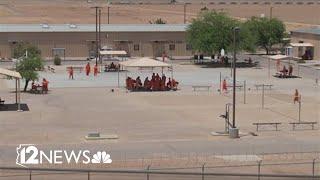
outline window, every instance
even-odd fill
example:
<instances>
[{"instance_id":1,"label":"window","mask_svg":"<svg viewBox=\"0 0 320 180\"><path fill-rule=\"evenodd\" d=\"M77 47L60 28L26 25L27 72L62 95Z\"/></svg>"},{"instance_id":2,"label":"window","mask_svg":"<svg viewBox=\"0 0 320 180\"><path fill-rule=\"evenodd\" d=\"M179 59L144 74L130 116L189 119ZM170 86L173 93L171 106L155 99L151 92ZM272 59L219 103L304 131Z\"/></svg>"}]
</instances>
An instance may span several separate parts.
<instances>
[{"instance_id":1,"label":"window","mask_svg":"<svg viewBox=\"0 0 320 180\"><path fill-rule=\"evenodd\" d=\"M134 51L139 51L139 44L134 44Z\"/></svg>"},{"instance_id":2,"label":"window","mask_svg":"<svg viewBox=\"0 0 320 180\"><path fill-rule=\"evenodd\" d=\"M170 44L169 46L169 50L172 51L176 50L175 49L175 44Z\"/></svg>"},{"instance_id":3,"label":"window","mask_svg":"<svg viewBox=\"0 0 320 180\"><path fill-rule=\"evenodd\" d=\"M186 49L187 51L191 51L192 49L192 48L191 44L186 44Z\"/></svg>"}]
</instances>

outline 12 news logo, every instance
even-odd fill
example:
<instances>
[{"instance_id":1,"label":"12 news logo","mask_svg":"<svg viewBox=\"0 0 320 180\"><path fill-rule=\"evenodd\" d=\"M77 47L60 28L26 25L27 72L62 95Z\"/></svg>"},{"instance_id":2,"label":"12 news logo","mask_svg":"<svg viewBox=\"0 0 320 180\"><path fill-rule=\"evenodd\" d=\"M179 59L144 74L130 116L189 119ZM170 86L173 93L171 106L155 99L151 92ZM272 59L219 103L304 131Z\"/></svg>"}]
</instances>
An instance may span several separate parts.
<instances>
[{"instance_id":1,"label":"12 news logo","mask_svg":"<svg viewBox=\"0 0 320 180\"><path fill-rule=\"evenodd\" d=\"M110 154L107 154L106 151L98 151L91 156L91 154L89 150L81 150L77 151L71 150L72 151L62 150L50 150L46 152L42 150L39 150L35 145L21 144L16 148L17 155L16 162L16 164L21 166L26 167L26 165L37 165L45 163L54 164L61 164L66 163L70 164L70 163L97 164L101 163L102 164L108 164L112 163L112 160Z\"/></svg>"}]
</instances>

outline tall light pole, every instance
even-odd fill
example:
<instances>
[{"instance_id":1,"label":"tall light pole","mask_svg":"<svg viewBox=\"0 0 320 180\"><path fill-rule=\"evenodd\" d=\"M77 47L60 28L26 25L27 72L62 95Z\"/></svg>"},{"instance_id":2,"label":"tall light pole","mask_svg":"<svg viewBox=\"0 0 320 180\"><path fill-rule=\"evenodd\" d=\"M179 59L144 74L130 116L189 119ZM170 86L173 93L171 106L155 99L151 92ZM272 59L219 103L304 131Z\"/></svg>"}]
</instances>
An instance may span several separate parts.
<instances>
[{"instance_id":1,"label":"tall light pole","mask_svg":"<svg viewBox=\"0 0 320 180\"><path fill-rule=\"evenodd\" d=\"M232 116L233 116L232 124L232 128L230 130L230 137L233 138L238 138L239 136L239 131L236 127L236 119L235 115L236 111L236 61L237 45L236 41L237 39L237 35L240 30L240 28L238 27L234 27L233 30L234 51L233 60L233 105L233 112Z\"/></svg>"},{"instance_id":2,"label":"tall light pole","mask_svg":"<svg viewBox=\"0 0 320 180\"><path fill-rule=\"evenodd\" d=\"M98 34L98 46L99 44L98 48L98 52L99 62L102 63L101 58L100 52L101 48L101 8L99 8L98 23L99 27Z\"/></svg>"},{"instance_id":3,"label":"tall light pole","mask_svg":"<svg viewBox=\"0 0 320 180\"><path fill-rule=\"evenodd\" d=\"M108 7L108 11L107 14L108 12L107 18L108 16L107 21L107 23L110 24L110 6L108 5L107 9Z\"/></svg>"},{"instance_id":4,"label":"tall light pole","mask_svg":"<svg viewBox=\"0 0 320 180\"><path fill-rule=\"evenodd\" d=\"M98 39L99 41L98 36L98 9L100 9L100 7L98 6L93 7L91 8L95 8L95 11L96 15L95 13L96 19L95 18L96 24L96 31L95 33L96 39L95 43L96 47L96 51L95 55L96 61L96 66L98 63L98 52L99 54L98 49L99 48L98 45L99 47Z\"/></svg>"},{"instance_id":5,"label":"tall light pole","mask_svg":"<svg viewBox=\"0 0 320 180\"><path fill-rule=\"evenodd\" d=\"M186 24L186 11L187 3L184 3L184 24Z\"/></svg>"}]
</instances>

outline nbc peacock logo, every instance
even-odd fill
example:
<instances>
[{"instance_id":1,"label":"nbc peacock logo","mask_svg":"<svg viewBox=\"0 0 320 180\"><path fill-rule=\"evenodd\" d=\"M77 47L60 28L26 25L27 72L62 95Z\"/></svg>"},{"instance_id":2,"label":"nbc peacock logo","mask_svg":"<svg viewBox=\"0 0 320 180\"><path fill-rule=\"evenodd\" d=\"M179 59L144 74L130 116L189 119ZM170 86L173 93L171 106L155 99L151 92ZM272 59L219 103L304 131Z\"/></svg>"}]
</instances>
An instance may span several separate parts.
<instances>
[{"instance_id":1,"label":"nbc peacock logo","mask_svg":"<svg viewBox=\"0 0 320 180\"><path fill-rule=\"evenodd\" d=\"M110 154L108 154L104 151L100 152L102 151L98 151L97 153L93 155L93 157L91 161L91 163L96 164L102 163L104 164L108 164L112 163L112 160Z\"/></svg>"}]
</instances>

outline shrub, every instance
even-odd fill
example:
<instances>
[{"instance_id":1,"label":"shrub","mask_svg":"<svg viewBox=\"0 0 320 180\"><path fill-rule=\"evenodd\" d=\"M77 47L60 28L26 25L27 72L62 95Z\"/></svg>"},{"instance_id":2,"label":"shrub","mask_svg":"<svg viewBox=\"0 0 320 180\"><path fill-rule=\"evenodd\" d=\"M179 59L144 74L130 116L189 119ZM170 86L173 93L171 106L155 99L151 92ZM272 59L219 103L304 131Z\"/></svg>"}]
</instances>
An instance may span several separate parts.
<instances>
[{"instance_id":1,"label":"shrub","mask_svg":"<svg viewBox=\"0 0 320 180\"><path fill-rule=\"evenodd\" d=\"M54 65L61 65L61 59L57 54L54 58Z\"/></svg>"}]
</instances>

